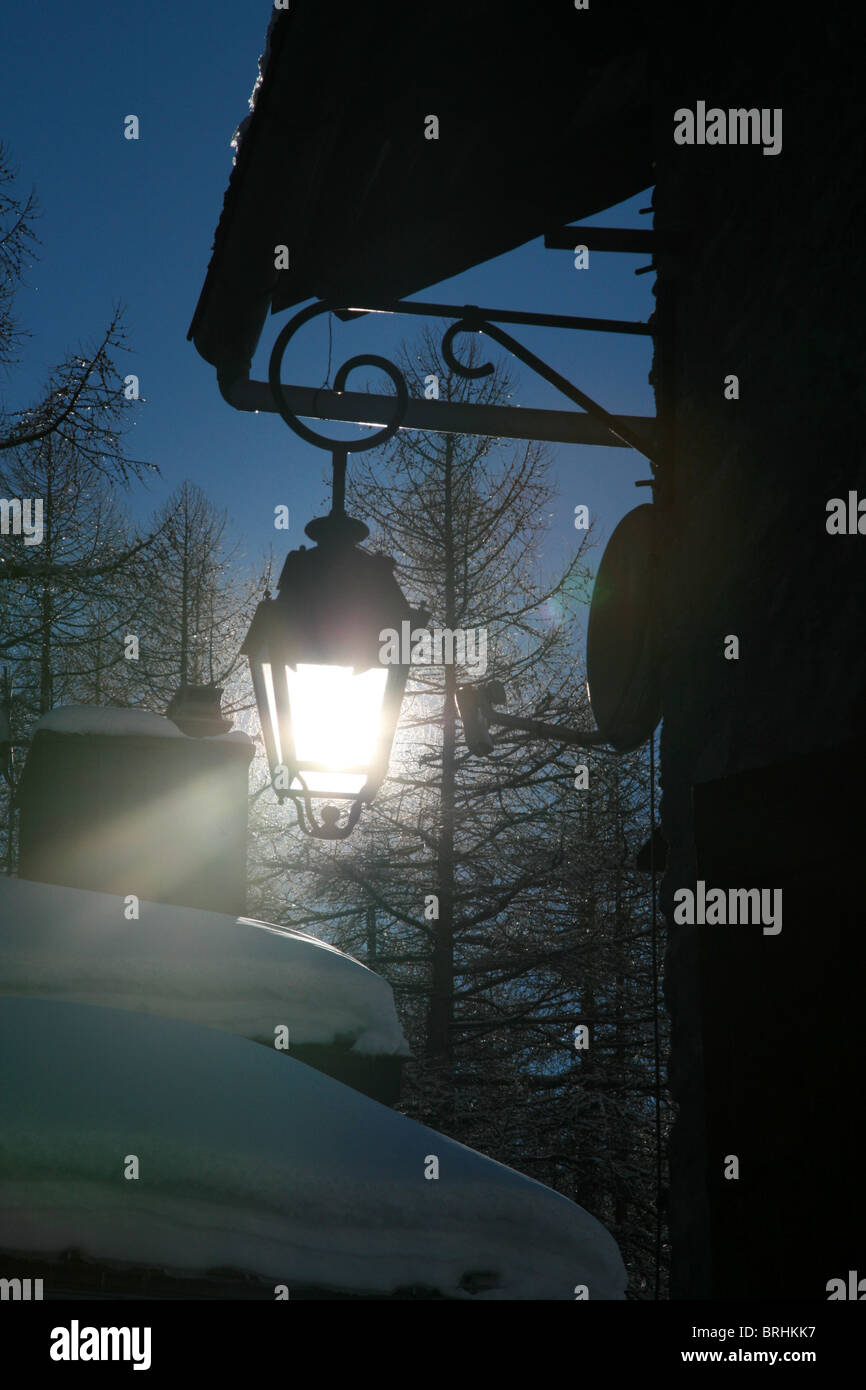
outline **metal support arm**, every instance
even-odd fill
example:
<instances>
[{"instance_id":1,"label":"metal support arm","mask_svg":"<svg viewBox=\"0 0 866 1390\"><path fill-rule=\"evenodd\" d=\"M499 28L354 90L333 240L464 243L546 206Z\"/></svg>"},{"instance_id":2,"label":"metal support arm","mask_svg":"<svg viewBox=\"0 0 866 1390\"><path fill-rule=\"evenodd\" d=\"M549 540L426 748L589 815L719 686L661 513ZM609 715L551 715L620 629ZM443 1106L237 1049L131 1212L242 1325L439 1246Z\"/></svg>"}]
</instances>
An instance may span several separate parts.
<instances>
[{"instance_id":1,"label":"metal support arm","mask_svg":"<svg viewBox=\"0 0 866 1390\"><path fill-rule=\"evenodd\" d=\"M528 719L506 714L499 711L494 711L489 721L491 725L527 733L533 737L569 746L590 747L602 745L605 741L598 731L585 731L572 729L533 719Z\"/></svg>"},{"instance_id":2,"label":"metal support arm","mask_svg":"<svg viewBox=\"0 0 866 1390\"><path fill-rule=\"evenodd\" d=\"M552 724L536 719L506 714L495 707L505 703L506 695L502 682L491 680L478 685L467 685L459 687L456 693L457 704L464 731L464 737L469 751L474 754L489 755L495 748L489 729L494 726L526 733L531 736L562 745L582 747L597 747L607 742L597 730L577 730Z\"/></svg>"},{"instance_id":3,"label":"metal support arm","mask_svg":"<svg viewBox=\"0 0 866 1390\"><path fill-rule=\"evenodd\" d=\"M629 447L594 416L573 411L490 405L410 398L399 429L429 432L622 448ZM384 426L393 413L393 397L378 394L281 384L280 390L283 400L292 412L305 418L350 422L368 426ZM227 389L226 398L235 409L253 412L277 412L269 383L241 378ZM624 415L615 417L618 423L650 444L655 423L654 417Z\"/></svg>"}]
</instances>

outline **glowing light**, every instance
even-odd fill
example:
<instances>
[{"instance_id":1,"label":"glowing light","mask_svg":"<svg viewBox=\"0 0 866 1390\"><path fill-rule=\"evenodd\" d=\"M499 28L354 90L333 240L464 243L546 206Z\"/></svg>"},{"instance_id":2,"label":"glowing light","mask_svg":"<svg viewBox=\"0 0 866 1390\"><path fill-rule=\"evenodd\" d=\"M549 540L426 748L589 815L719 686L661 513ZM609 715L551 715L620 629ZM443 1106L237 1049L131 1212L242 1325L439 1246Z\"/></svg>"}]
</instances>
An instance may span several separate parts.
<instances>
[{"instance_id":1,"label":"glowing light","mask_svg":"<svg viewBox=\"0 0 866 1390\"><path fill-rule=\"evenodd\" d=\"M298 664L297 670L286 667L296 757L300 763L315 763L334 771L301 773L309 787L327 793L360 791L366 779L365 769L371 762L376 750L383 699L388 674L386 668L375 668L356 674L348 667Z\"/></svg>"}]
</instances>

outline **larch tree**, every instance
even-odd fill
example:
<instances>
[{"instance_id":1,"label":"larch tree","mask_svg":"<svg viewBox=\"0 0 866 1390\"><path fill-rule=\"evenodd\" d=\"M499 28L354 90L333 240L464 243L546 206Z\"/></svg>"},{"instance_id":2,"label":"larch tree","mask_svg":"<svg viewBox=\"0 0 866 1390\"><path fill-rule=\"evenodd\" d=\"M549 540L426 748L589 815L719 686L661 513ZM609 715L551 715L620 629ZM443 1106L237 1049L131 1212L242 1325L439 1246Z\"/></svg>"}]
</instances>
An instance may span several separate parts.
<instances>
[{"instance_id":1,"label":"larch tree","mask_svg":"<svg viewBox=\"0 0 866 1390\"><path fill-rule=\"evenodd\" d=\"M59 704L125 703L126 674L124 658L124 610L132 555L143 547L107 479L81 460L71 442L51 432L37 440L0 455L0 487L5 497L38 499L38 542L28 546L26 535L0 535L0 619L0 662L4 667L3 700L10 759L27 749L34 721ZM2 805L7 841L7 866L13 861L11 810L7 794ZM15 778L8 767L7 792Z\"/></svg>"},{"instance_id":2,"label":"larch tree","mask_svg":"<svg viewBox=\"0 0 866 1390\"><path fill-rule=\"evenodd\" d=\"M185 480L158 511L150 527L155 537L135 567L133 588L128 599L127 620L130 635L136 637L136 657L133 668L139 702L162 714L181 685L211 685L226 689L226 713L233 713L251 705L240 675L245 663L239 652L256 595L264 583L260 574L254 574L241 556L239 543L232 537L226 511L216 508L199 486Z\"/></svg>"},{"instance_id":3,"label":"larch tree","mask_svg":"<svg viewBox=\"0 0 866 1390\"><path fill-rule=\"evenodd\" d=\"M91 647L97 616L100 624L102 650L95 667L104 677L123 660L120 636L123 575L136 544L132 528L107 481L80 458L73 444L53 433L0 457L0 485L6 494L40 500L40 542L27 549L19 535L0 537L0 569L6 574L7 626L0 640L0 653L31 672L21 687L29 688L32 714L44 714L56 704L82 699L95 668ZM113 640L110 654L105 648Z\"/></svg>"},{"instance_id":4,"label":"larch tree","mask_svg":"<svg viewBox=\"0 0 866 1390\"><path fill-rule=\"evenodd\" d=\"M55 365L36 401L16 410L0 399L0 454L33 445L52 437L75 452L82 468L122 486L158 471L155 465L128 457L124 438L139 391L134 376L122 373L118 355L127 349L121 309L116 308L103 332L89 346L72 349ZM19 361L20 349L27 335L16 316L14 302L39 245L34 226L39 211L35 194L22 195L7 150L0 144L0 363L8 370Z\"/></svg>"}]
</instances>

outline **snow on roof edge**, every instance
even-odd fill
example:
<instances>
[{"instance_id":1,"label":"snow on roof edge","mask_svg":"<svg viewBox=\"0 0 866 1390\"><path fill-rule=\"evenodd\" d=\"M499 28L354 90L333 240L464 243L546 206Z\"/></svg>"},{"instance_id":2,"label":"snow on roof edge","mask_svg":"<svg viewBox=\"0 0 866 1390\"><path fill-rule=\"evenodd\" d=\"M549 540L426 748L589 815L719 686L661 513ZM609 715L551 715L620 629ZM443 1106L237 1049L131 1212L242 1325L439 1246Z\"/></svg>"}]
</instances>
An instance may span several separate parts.
<instances>
[{"instance_id":1,"label":"snow on roof edge","mask_svg":"<svg viewBox=\"0 0 866 1390\"><path fill-rule=\"evenodd\" d=\"M43 731L85 735L116 736L148 736L166 738L188 738L174 722L165 716L144 709L103 706L74 705L57 707L42 716L34 727L33 734ZM203 741L231 742L253 745L248 734L234 729L223 734L207 737Z\"/></svg>"},{"instance_id":2,"label":"snow on roof edge","mask_svg":"<svg viewBox=\"0 0 866 1390\"><path fill-rule=\"evenodd\" d=\"M274 5L266 32L264 52L258 57L258 74L248 101L249 111L239 124L233 135L230 146L235 152L232 165L236 164L241 144L249 127L264 80L271 55L272 37L276 24L285 10L278 10Z\"/></svg>"}]
</instances>

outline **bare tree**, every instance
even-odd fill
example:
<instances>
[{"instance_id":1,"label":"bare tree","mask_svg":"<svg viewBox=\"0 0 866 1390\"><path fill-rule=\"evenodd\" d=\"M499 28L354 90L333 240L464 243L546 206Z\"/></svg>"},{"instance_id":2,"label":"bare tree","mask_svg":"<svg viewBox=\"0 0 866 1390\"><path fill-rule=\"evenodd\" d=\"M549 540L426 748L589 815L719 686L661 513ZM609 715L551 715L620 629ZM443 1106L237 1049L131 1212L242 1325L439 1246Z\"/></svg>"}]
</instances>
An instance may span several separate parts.
<instances>
[{"instance_id":1,"label":"bare tree","mask_svg":"<svg viewBox=\"0 0 866 1390\"><path fill-rule=\"evenodd\" d=\"M8 455L0 472L0 483L8 492L41 499L42 535L39 544L25 549L20 536L0 536L0 574L4 574L4 626L0 638L0 653L17 667L16 690L30 692L26 704L33 714L45 713L57 703L81 697L80 679L91 668L94 614L98 613L101 645L113 639L112 665L123 661L121 639L124 574L131 555L142 547L105 478L83 463L71 443L58 434L50 434Z\"/></svg>"},{"instance_id":2,"label":"bare tree","mask_svg":"<svg viewBox=\"0 0 866 1390\"><path fill-rule=\"evenodd\" d=\"M132 386L127 385L118 363L118 354L127 350L121 310L118 306L102 334L91 344L68 352L51 373L39 398L27 407L13 412L0 400L0 453L19 449L53 436L75 451L82 465L114 482L124 484L159 471L154 464L131 458L126 453L123 437L136 399ZM33 226L38 211L35 196L17 194L15 177L6 151L0 146L0 364L14 364L24 333L14 315L15 297L38 243Z\"/></svg>"},{"instance_id":3,"label":"bare tree","mask_svg":"<svg viewBox=\"0 0 866 1390\"><path fill-rule=\"evenodd\" d=\"M30 256L34 254L38 243L33 224L38 216L38 204L34 191L22 196L16 190L16 181L5 146L0 142L0 365L7 367L17 359L17 350L25 334L14 314L14 300L16 290L23 280Z\"/></svg>"},{"instance_id":4,"label":"bare tree","mask_svg":"<svg viewBox=\"0 0 866 1390\"><path fill-rule=\"evenodd\" d=\"M135 569L136 585L128 615L129 629L139 638L139 656L136 669L142 700L162 712L181 684L229 686L227 708L231 712L251 706L244 682L238 679L245 663L239 651L263 578L242 561L239 543L232 539L226 511L215 508L201 488L185 480L157 512L152 528L156 537Z\"/></svg>"}]
</instances>

